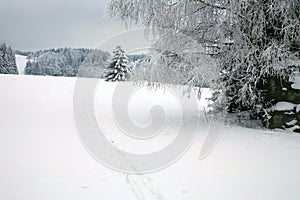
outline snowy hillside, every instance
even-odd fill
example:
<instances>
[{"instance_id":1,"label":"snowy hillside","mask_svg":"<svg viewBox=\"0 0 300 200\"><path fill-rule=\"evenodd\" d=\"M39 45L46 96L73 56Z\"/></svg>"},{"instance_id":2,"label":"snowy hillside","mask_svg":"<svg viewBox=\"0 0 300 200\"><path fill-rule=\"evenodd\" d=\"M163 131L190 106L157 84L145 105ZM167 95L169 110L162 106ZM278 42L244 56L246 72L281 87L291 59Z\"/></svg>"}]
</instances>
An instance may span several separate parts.
<instances>
[{"instance_id":1,"label":"snowy hillside","mask_svg":"<svg viewBox=\"0 0 300 200\"><path fill-rule=\"evenodd\" d=\"M191 147L182 158L168 168L151 174L141 175L127 175L110 169L102 165L92 158L82 145L76 131L73 112L73 95L76 78L0 75L0 131L0 198L7 200L66 200L118 199L127 200L141 199L188 200L241 200L258 200L281 199L298 200L300 196L300 135L291 132L259 130L250 129L233 126L225 126L221 138L213 152L204 160L198 159L205 135L209 126L203 112L199 116L192 112L183 114L185 119L197 119L200 123L197 132L197 137ZM113 139L116 145L128 151L139 153L148 152L152 144L154 150L161 148L174 139L174 132L178 127L178 109L172 97L159 94L152 98L154 92L146 90L133 98L130 107L133 111L132 118L144 124L149 120L144 113L152 101L161 101L170 108L168 126L165 132L149 142L140 143L131 138L126 138L117 128L112 118L110 98L116 83L102 82L103 89L95 95L96 100L95 110L98 120L104 128L108 137ZM17 55L19 71L23 72L25 59ZM201 111L206 104L204 95L198 103Z\"/></svg>"},{"instance_id":2,"label":"snowy hillside","mask_svg":"<svg viewBox=\"0 0 300 200\"><path fill-rule=\"evenodd\" d=\"M17 55L15 55L16 59L17 69L18 67L18 72L20 75L24 75L25 74L25 70L26 64L28 60L27 61L27 56Z\"/></svg>"}]
</instances>

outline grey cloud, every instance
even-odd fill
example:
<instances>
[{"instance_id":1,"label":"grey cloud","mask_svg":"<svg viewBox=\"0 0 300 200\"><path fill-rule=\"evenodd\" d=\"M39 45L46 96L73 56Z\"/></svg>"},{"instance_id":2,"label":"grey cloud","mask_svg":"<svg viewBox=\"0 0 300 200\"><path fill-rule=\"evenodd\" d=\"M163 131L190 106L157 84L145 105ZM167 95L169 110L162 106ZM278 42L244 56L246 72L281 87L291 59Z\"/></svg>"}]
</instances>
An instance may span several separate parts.
<instances>
[{"instance_id":1,"label":"grey cloud","mask_svg":"<svg viewBox=\"0 0 300 200\"><path fill-rule=\"evenodd\" d=\"M113 35L125 30L118 21L109 18L105 13L105 7L109 0L0 0L0 42L5 42L17 49L28 50L70 46L71 47L97 47L99 43Z\"/></svg>"}]
</instances>

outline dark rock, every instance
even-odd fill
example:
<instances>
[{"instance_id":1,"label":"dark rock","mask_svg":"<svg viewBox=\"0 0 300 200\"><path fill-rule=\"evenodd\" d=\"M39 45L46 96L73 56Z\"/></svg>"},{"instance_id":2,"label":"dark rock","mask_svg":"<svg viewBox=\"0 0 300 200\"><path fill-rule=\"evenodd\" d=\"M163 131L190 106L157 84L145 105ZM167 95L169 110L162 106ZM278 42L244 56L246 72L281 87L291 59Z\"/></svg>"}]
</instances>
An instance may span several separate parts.
<instances>
[{"instance_id":1,"label":"dark rock","mask_svg":"<svg viewBox=\"0 0 300 200\"><path fill-rule=\"evenodd\" d=\"M270 113L272 117L271 118L268 122L268 128L273 129L278 128L285 129L283 128L288 128L293 127L286 124L292 121L296 119L296 115L295 113L291 114L285 114L291 111L275 111Z\"/></svg>"},{"instance_id":2,"label":"dark rock","mask_svg":"<svg viewBox=\"0 0 300 200\"><path fill-rule=\"evenodd\" d=\"M300 128L298 128L296 129L292 130L297 133L300 133Z\"/></svg>"},{"instance_id":3,"label":"dark rock","mask_svg":"<svg viewBox=\"0 0 300 200\"><path fill-rule=\"evenodd\" d=\"M266 78L264 83L258 84L258 87L262 93L265 102L269 102L272 106L279 102L287 102L295 104L300 104L300 90L292 88L293 83L280 78L280 77L273 76ZM264 122L264 126L271 129L279 128L283 129L287 128L291 128L295 126L300 126L300 112L295 105L293 110L278 111L276 110L270 113L271 117L269 120ZM300 132L299 128L295 129L294 128L294 132ZM292 124L289 123L294 120L297 122Z\"/></svg>"},{"instance_id":4,"label":"dark rock","mask_svg":"<svg viewBox=\"0 0 300 200\"><path fill-rule=\"evenodd\" d=\"M292 88L291 86L294 82L289 82L282 79L278 77L268 77L263 84L261 83L258 87L262 92L265 102L271 102L274 104L278 102L283 101L290 102L296 104L300 104L300 90Z\"/></svg>"}]
</instances>

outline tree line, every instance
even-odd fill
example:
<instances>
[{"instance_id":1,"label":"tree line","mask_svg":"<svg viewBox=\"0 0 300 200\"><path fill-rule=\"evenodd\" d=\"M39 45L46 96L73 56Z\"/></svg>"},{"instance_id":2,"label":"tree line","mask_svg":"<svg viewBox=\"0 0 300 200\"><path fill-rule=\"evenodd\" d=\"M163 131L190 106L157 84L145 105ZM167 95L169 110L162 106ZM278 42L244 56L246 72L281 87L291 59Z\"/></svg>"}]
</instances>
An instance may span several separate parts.
<instances>
[{"instance_id":1,"label":"tree line","mask_svg":"<svg viewBox=\"0 0 300 200\"><path fill-rule=\"evenodd\" d=\"M28 75L58 76L73 77L77 76L81 77L94 78L103 78L103 74L105 69L109 64L111 57L110 53L108 52L97 49L81 48L61 48L44 50L32 51L26 51L14 50L10 47L9 47L4 43L0 45L0 73L5 74L18 74L18 73L15 55L21 55L27 57L27 62L25 68L25 74ZM135 65L139 66L141 65L136 64L146 56L142 54L140 55L128 55L128 62Z\"/></svg>"},{"instance_id":2,"label":"tree line","mask_svg":"<svg viewBox=\"0 0 300 200\"><path fill-rule=\"evenodd\" d=\"M110 61L111 57L110 53L108 52L97 49L77 48L78 49L68 48L61 48L57 49L42 50L35 52L31 52L20 53L27 56L28 61L26 65L25 72L26 75L45 75L56 76L75 77L73 76L92 78L103 78L103 73ZM140 59L144 57L143 55L129 55L128 58L130 62L135 62Z\"/></svg>"},{"instance_id":3,"label":"tree line","mask_svg":"<svg viewBox=\"0 0 300 200\"><path fill-rule=\"evenodd\" d=\"M25 75L40 75L61 76L72 77L77 76L80 65L85 65L87 68L92 67L105 67L105 64L109 56L107 52L96 50L81 48L77 49L67 48L61 48L57 49L53 49L38 51L27 55L28 61L25 68Z\"/></svg>"}]
</instances>

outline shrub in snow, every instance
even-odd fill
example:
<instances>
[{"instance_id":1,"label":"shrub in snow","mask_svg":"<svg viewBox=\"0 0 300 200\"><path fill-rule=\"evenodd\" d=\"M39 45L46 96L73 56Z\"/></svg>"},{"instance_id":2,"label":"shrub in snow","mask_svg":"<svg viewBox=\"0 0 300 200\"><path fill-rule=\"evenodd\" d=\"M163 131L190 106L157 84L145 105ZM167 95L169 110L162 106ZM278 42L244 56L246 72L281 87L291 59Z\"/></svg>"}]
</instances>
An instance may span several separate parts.
<instances>
[{"instance_id":1,"label":"shrub in snow","mask_svg":"<svg viewBox=\"0 0 300 200\"><path fill-rule=\"evenodd\" d=\"M113 53L113 57L111 62L107 67L104 72L104 77L106 81L125 81L129 79L132 70L129 64L128 58L125 54L125 51L120 47L122 46L118 46Z\"/></svg>"}]
</instances>

